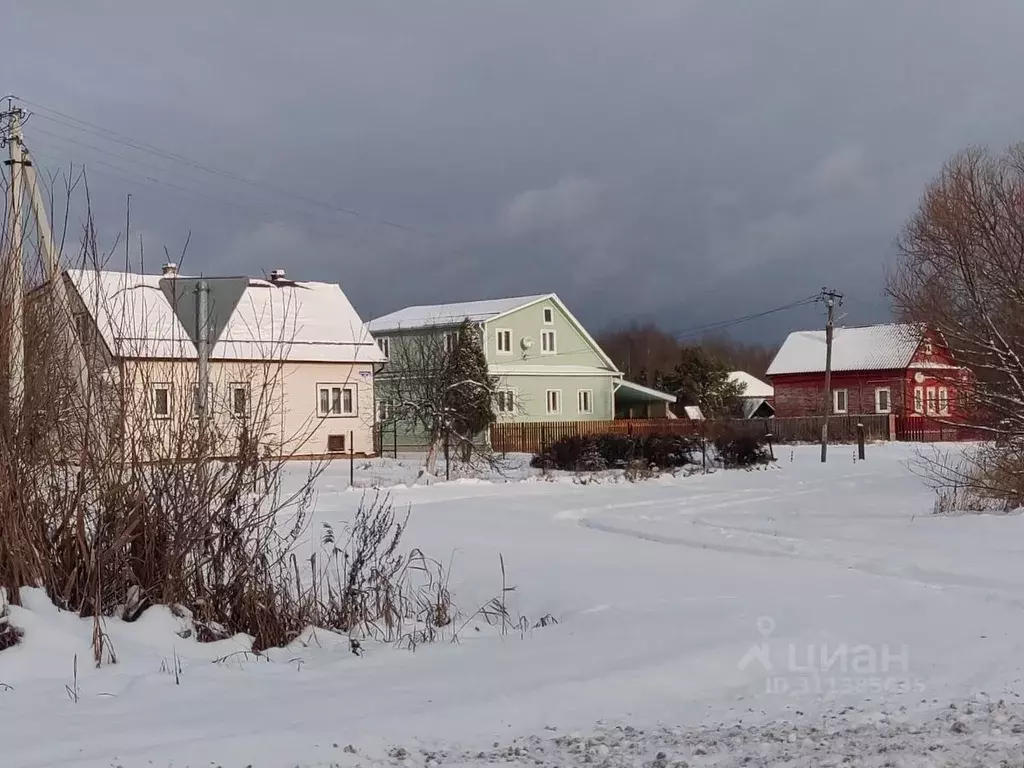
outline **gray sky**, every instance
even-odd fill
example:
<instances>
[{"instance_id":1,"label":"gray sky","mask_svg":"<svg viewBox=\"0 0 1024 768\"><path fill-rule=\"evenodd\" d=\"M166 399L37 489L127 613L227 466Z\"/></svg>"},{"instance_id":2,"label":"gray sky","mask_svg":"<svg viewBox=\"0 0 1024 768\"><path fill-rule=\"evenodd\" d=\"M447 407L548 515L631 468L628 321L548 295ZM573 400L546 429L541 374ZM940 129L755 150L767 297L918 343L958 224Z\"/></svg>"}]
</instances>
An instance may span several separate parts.
<instances>
[{"instance_id":1,"label":"gray sky","mask_svg":"<svg viewBox=\"0 0 1024 768\"><path fill-rule=\"evenodd\" d=\"M290 2L62 2L42 0L6 8L2 89L42 105L25 129L28 142L47 166L85 161L101 231L108 245L123 227L125 194L132 193L133 229L145 239L148 268L154 268L193 231L185 269L256 274L281 265L295 278L339 281L366 319L410 304L556 291L594 332L631 320L652 320L676 330L787 304L827 285L847 294L844 323L870 322L888 317L881 290L894 239L928 181L952 152L971 144L1003 145L1024 138L1024 3L1019 0L589 0ZM740 337L769 340L821 321L818 306L781 314L732 329ZM61 112L189 159L193 165L134 148L53 112ZM258 183L249 185L195 167L209 165Z\"/></svg>"}]
</instances>

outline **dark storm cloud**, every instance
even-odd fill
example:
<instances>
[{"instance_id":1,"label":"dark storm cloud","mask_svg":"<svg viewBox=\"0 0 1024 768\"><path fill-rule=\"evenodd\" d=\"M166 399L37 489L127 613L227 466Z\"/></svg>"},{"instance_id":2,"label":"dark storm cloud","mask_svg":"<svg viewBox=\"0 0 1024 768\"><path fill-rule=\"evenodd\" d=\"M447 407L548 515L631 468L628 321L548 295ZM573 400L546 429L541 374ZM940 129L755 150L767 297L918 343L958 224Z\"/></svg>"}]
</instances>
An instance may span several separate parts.
<instances>
[{"instance_id":1,"label":"dark storm cloud","mask_svg":"<svg viewBox=\"0 0 1024 768\"><path fill-rule=\"evenodd\" d=\"M828 285L848 293L847 322L885 318L882 278L894 238L927 181L951 152L971 143L1003 144L1024 137L1024 55L1016 41L1024 16L1020 0L749 0L610 2L250 2L19 3L7 14L4 88L42 105L261 183L252 186L113 141L39 109L26 132L44 162L86 161L102 231L111 242L123 219L123 195L132 192L135 230L145 232L148 267L165 244L175 251L192 230L189 260L206 271L254 272L281 265L299 277L338 280L367 317L414 303L554 290L594 329L633 319L649 319L680 329L786 303ZM812 313L776 316L736 331L765 338L819 319Z\"/></svg>"}]
</instances>

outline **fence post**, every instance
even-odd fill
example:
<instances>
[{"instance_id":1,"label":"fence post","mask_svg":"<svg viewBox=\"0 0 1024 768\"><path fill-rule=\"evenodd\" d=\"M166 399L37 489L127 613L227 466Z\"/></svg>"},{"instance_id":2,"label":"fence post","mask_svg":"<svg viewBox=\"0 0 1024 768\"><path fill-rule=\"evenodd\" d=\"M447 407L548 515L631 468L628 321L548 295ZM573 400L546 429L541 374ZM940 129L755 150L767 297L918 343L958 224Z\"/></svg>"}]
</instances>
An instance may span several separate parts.
<instances>
[{"instance_id":1,"label":"fence post","mask_svg":"<svg viewBox=\"0 0 1024 768\"><path fill-rule=\"evenodd\" d=\"M858 455L859 460L863 461L865 458L865 429L863 423L858 422L856 426L857 433Z\"/></svg>"},{"instance_id":2,"label":"fence post","mask_svg":"<svg viewBox=\"0 0 1024 768\"><path fill-rule=\"evenodd\" d=\"M542 425L540 428L540 453L544 453L546 450L546 427Z\"/></svg>"},{"instance_id":3,"label":"fence post","mask_svg":"<svg viewBox=\"0 0 1024 768\"><path fill-rule=\"evenodd\" d=\"M354 432L350 430L349 437L349 445L350 467L350 487L354 487Z\"/></svg>"},{"instance_id":4,"label":"fence post","mask_svg":"<svg viewBox=\"0 0 1024 768\"><path fill-rule=\"evenodd\" d=\"M394 424L393 431L393 447L394 457L397 461L398 455L398 424L397 419Z\"/></svg>"},{"instance_id":5,"label":"fence post","mask_svg":"<svg viewBox=\"0 0 1024 768\"><path fill-rule=\"evenodd\" d=\"M772 442L773 435L769 428L768 422L766 420L765 425L765 437L771 460L773 461L775 460Z\"/></svg>"},{"instance_id":6,"label":"fence post","mask_svg":"<svg viewBox=\"0 0 1024 768\"><path fill-rule=\"evenodd\" d=\"M445 467L445 473L446 481L450 480L450 461L449 438L449 434L446 430L444 440L444 454L446 466Z\"/></svg>"}]
</instances>

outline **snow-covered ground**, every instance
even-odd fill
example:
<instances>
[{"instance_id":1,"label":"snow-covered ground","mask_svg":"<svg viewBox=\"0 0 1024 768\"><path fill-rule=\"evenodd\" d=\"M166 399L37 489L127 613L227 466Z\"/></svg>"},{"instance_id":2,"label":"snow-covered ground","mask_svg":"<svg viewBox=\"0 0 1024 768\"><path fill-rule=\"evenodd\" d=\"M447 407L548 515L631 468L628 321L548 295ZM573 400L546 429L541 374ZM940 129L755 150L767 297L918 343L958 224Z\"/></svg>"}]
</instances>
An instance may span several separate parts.
<instances>
[{"instance_id":1,"label":"snow-covered ground","mask_svg":"<svg viewBox=\"0 0 1024 768\"><path fill-rule=\"evenodd\" d=\"M768 765L788 759L795 765L1020 765L1024 707L1019 700L1024 641L1024 518L1013 516L934 517L932 493L905 466L913 445L870 446L867 462L855 462L849 449L836 447L823 467L814 448L783 449L775 469L662 478L642 483L549 481L515 465L511 482L457 481L414 486L415 460L358 463L357 486L376 478L395 484L393 501L413 508L406 543L452 565L451 589L460 608L469 613L501 591L500 554L511 586L509 609L528 618L531 629L502 636L470 622L458 642L421 646L415 652L371 645L362 658L349 654L345 640L321 631L263 661L240 653L233 640L202 646L176 636L180 624L162 609L150 610L137 624L106 623L119 663L96 671L89 662L90 623L57 613L37 594L27 593L27 609L12 609L12 620L26 631L22 645L0 653L0 766L34 767L429 765ZM364 491L348 489L349 466L339 463L320 478L313 537L321 523L349 520ZM531 628L549 614L558 624Z\"/></svg>"}]
</instances>

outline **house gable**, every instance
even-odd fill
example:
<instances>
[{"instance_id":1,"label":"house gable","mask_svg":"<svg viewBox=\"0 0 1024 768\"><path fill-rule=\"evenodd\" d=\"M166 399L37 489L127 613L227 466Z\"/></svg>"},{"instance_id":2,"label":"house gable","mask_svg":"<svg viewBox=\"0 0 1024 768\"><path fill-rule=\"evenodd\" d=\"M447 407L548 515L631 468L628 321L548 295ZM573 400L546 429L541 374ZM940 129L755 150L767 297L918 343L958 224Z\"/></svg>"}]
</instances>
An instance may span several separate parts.
<instances>
[{"instance_id":1,"label":"house gable","mask_svg":"<svg viewBox=\"0 0 1024 768\"><path fill-rule=\"evenodd\" d=\"M618 368L555 293L535 298L525 304L490 318L484 324L486 353L489 363L503 367L520 365L557 367L576 366L595 368L610 374L619 374Z\"/></svg>"}]
</instances>

